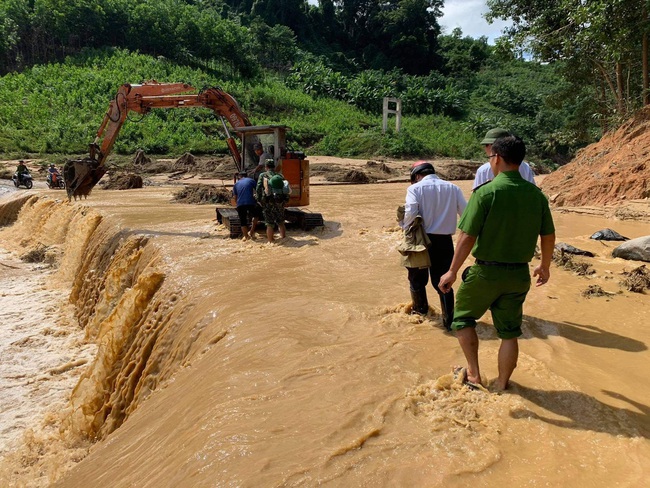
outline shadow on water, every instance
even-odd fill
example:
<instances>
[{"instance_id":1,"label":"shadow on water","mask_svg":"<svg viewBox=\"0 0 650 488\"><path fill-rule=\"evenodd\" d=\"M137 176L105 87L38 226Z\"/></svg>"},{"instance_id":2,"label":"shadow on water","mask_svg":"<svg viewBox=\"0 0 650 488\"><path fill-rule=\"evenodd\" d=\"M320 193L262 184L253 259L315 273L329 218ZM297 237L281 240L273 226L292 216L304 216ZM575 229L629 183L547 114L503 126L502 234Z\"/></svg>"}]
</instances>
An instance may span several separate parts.
<instances>
[{"instance_id":1,"label":"shadow on water","mask_svg":"<svg viewBox=\"0 0 650 488\"><path fill-rule=\"evenodd\" d=\"M555 322L524 315L521 339L529 339L533 338L546 339L553 336L562 337L568 340L594 347L610 349L617 349L629 352L641 352L649 349L645 343L622 335L607 331L595 326L568 322ZM481 340L498 340L494 326L480 320L477 327L477 334Z\"/></svg>"},{"instance_id":2,"label":"shadow on water","mask_svg":"<svg viewBox=\"0 0 650 488\"><path fill-rule=\"evenodd\" d=\"M535 337L545 339L551 336L558 336L579 343L595 347L611 349L617 349L630 352L640 352L648 349L645 343L631 338L607 331L591 325L580 324L572 322L553 322L533 317L525 316L523 330L525 338Z\"/></svg>"},{"instance_id":3,"label":"shadow on water","mask_svg":"<svg viewBox=\"0 0 650 488\"><path fill-rule=\"evenodd\" d=\"M648 438L650 433L650 407L634 401L618 393L609 391L602 391L607 395L618 400L625 401L632 407L631 409L614 407L601 402L594 398L581 392L565 390L557 391L538 390L511 382L512 392L518 394L525 399L555 415L565 418L551 418L524 408L511 412L511 417L518 419L534 419L563 428L600 432L618 436Z\"/></svg>"}]
</instances>

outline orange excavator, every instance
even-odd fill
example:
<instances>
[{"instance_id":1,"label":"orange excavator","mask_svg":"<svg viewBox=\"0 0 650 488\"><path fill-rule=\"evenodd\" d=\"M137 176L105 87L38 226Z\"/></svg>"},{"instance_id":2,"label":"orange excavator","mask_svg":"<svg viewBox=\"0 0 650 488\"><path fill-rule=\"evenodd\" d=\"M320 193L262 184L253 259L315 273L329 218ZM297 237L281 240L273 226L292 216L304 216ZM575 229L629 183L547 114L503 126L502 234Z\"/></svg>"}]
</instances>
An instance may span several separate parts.
<instances>
[{"instance_id":1,"label":"orange excavator","mask_svg":"<svg viewBox=\"0 0 650 488\"><path fill-rule=\"evenodd\" d=\"M155 109L204 107L212 110L221 120L226 136L226 140L238 172L253 168L258 164L253 147L266 142L265 152L276 160L276 167L288 180L292 190L285 214L287 220L305 229L323 225L322 214L304 212L296 208L309 205L309 163L303 153L287 149L286 134L288 127L279 125L253 126L234 98L219 88L213 87L198 92L194 87L183 83L162 83L151 81L140 84L125 84L121 86L112 100L93 141L89 146L89 158L68 161L64 167L64 178L69 199L88 196L94 187L106 172L106 160L122 127L131 111L144 115ZM217 208L217 218L229 228L232 238L241 232L236 210L226 208ZM240 139L241 153L229 130L229 124Z\"/></svg>"}]
</instances>

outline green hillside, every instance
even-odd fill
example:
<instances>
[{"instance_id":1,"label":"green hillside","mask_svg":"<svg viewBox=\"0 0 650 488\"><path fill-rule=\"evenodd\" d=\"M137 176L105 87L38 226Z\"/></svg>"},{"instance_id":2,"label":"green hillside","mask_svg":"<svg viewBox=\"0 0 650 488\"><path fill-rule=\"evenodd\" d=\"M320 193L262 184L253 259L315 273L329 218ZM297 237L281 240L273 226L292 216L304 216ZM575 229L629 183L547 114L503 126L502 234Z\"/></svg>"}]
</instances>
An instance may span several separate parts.
<instances>
[{"instance_id":1,"label":"green hillside","mask_svg":"<svg viewBox=\"0 0 650 488\"><path fill-rule=\"evenodd\" d=\"M33 66L20 73L12 73L0 78L0 153L17 156L54 154L65 155L84 153L93 139L110 100L121 84L154 79L161 82L186 82L198 88L217 85L234 96L254 124L285 124L291 127L290 143L310 153L354 157L388 156L393 157L480 157L482 152L476 141L490 124L514 124L517 117L492 104L491 116L479 121L441 113L411 113L406 98L402 128L398 135L391 130L384 136L381 132L381 111L371 106L364 110L347 100L329 97L324 93L307 90L297 82L271 74L253 79L228 79L201 68L191 68L162 58L119 50L91 51L69 58L64 62ZM227 152L220 121L208 110L198 109L156 110L144 117L133 114L124 126L114 148L115 154L130 154L139 148L148 153L178 155L187 151L198 154ZM384 93L366 95L368 100L380 103ZM365 91L370 92L370 83L364 83ZM465 94L466 103L475 103Z\"/></svg>"},{"instance_id":2,"label":"green hillside","mask_svg":"<svg viewBox=\"0 0 650 488\"><path fill-rule=\"evenodd\" d=\"M93 138L109 102L120 85L154 79L163 82L187 82L198 88L217 85L233 95L255 124L285 124L292 127L290 144L314 154L361 157L481 157L477 141L488 128L501 125L526 139L532 160L552 165L565 163L579 148L598 139L603 130L611 129L642 102L637 52L641 38L621 24L611 24L611 37L600 36L601 50L596 50L588 22L570 39L547 37L555 25L544 24L546 14L597 21L611 8L605 1L601 10L565 10L548 5L531 12L518 0L489 1L494 18L507 15L506 5L523 9L510 33L491 47L485 38L471 39L458 30L441 35L438 20L444 0L341 1L321 0L317 6L303 1L251 0L73 0L0 0L0 153L6 155L67 155L84 153ZM125 124L114 148L115 154L129 154L139 148L149 153L167 154L227 152L219 122L208 110L157 110L143 118L133 117ZM384 96L402 98L404 119L401 132L381 134L381 105ZM582 43L589 46L598 64L591 64L592 58L579 58ZM609 56L607 46L617 47L617 56ZM635 1L618 2L631 9Z\"/></svg>"}]
</instances>

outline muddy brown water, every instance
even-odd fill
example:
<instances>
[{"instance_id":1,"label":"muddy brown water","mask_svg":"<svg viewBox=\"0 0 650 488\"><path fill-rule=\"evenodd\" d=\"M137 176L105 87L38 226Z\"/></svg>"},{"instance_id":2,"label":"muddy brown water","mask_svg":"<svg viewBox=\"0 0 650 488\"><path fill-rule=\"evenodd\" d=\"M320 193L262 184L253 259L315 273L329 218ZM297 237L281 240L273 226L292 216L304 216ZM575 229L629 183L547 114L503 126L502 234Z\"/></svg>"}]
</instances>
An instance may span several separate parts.
<instances>
[{"instance_id":1,"label":"muddy brown water","mask_svg":"<svg viewBox=\"0 0 650 488\"><path fill-rule=\"evenodd\" d=\"M558 240L594 252L595 275L584 278L554 266L549 284L531 290L525 308L524 337L511 391L504 395L470 390L452 381L451 366L465 363L456 339L442 330L436 310L423 320L407 315L408 284L395 249L402 235L394 222L395 208L404 201L406 183L397 184L312 187L312 210L324 213L325 229L308 232L293 229L279 245L234 240L214 221L214 206L170 204L173 188L158 188L124 191L95 191L88 200L69 204L46 190L24 204L15 224L1 229L2 247L17 253L41 242L55 249L59 267L47 286L69 296L87 341L97 343L97 354L82 371L65 410L56 415L61 447L36 455L29 446L2 461L6 483L69 487L90 486L140 487L285 486L549 486L643 486L650 464L650 427L648 295L621 290L621 272L642 264L610 258L616 243L589 240L590 234L607 226L630 238L648 234L648 223L609 220L596 216L555 212ZM481 367L487 380L495 378L498 341L486 315L479 327ZM609 295L585 299L580 293L598 283ZM471 183L459 182L467 195ZM430 288L430 303L438 305Z\"/></svg>"}]
</instances>

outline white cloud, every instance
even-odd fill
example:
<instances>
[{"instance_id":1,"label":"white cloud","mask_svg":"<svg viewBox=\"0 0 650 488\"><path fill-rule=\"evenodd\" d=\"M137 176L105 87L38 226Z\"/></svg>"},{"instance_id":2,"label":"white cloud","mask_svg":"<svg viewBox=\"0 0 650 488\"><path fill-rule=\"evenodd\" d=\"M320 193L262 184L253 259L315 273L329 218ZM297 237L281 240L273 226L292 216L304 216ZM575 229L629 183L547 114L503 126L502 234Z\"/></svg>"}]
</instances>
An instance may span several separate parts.
<instances>
[{"instance_id":1,"label":"white cloud","mask_svg":"<svg viewBox=\"0 0 650 488\"><path fill-rule=\"evenodd\" d=\"M469 36L475 38L486 36L491 45L496 38L502 35L502 29L510 24L510 22L498 20L489 25L483 16L488 10L485 0L445 0L445 4L442 10L444 15L438 20L445 34L451 34L454 28L460 27L464 36Z\"/></svg>"}]
</instances>

